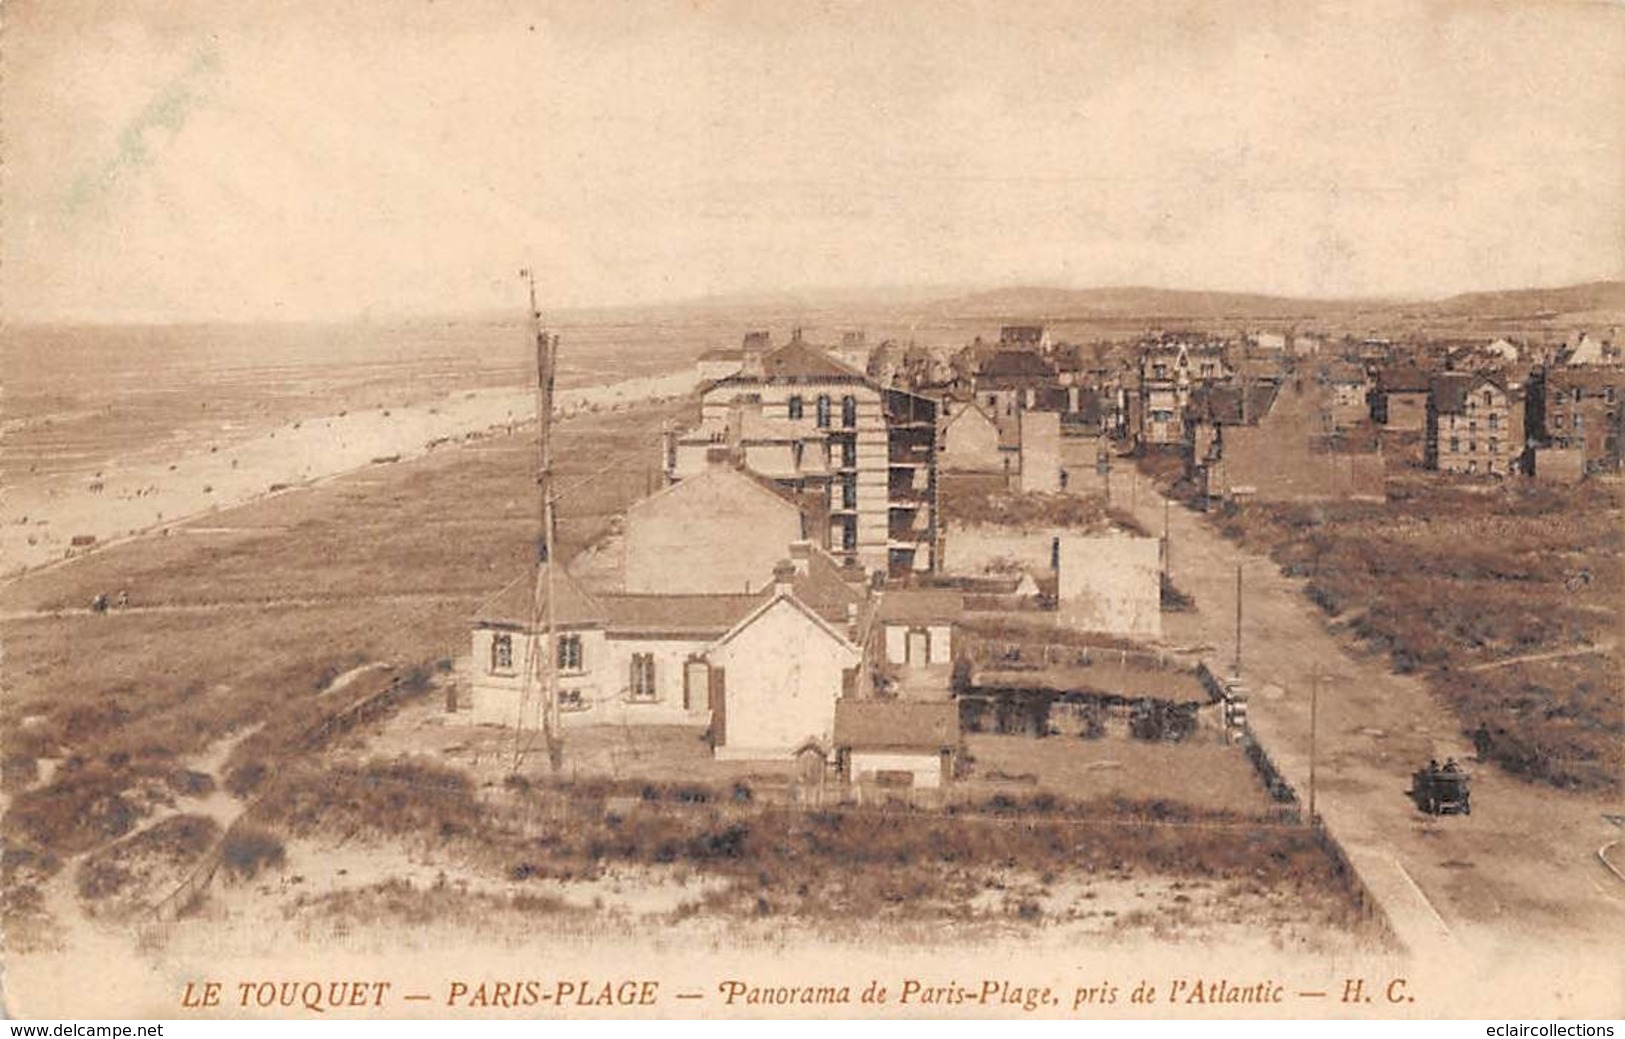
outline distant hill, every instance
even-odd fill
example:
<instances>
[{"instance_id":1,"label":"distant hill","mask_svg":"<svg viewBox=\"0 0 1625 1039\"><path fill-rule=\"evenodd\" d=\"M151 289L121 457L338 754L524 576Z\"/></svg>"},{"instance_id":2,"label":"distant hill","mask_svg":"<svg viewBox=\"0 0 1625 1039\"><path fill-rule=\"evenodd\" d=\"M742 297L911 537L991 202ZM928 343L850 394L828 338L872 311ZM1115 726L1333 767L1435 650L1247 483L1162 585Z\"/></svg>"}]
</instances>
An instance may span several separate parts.
<instances>
[{"instance_id":1,"label":"distant hill","mask_svg":"<svg viewBox=\"0 0 1625 1039\"><path fill-rule=\"evenodd\" d=\"M950 317L975 317L1024 316L1052 319L1126 318L1162 316L1208 320L1226 318L1299 318L1351 313L1385 305L1380 303L1301 299L1255 294L1161 289L1141 287L1070 289L1035 287L1016 287L987 291L939 301L932 307Z\"/></svg>"},{"instance_id":2,"label":"distant hill","mask_svg":"<svg viewBox=\"0 0 1625 1039\"><path fill-rule=\"evenodd\" d=\"M1089 289L1015 287L937 300L929 309L942 316L963 319L1024 318L1048 320L1155 319L1199 321L1234 320L1402 321L1499 320L1551 320L1580 314L1594 320L1612 314L1625 315L1625 281L1605 281L1565 287L1468 293L1437 300L1351 299L1311 299L1240 293L1192 291L1133 287Z\"/></svg>"},{"instance_id":3,"label":"distant hill","mask_svg":"<svg viewBox=\"0 0 1625 1039\"><path fill-rule=\"evenodd\" d=\"M1428 304L1437 314L1483 317L1526 317L1586 313L1611 312L1625 314L1625 281L1601 281L1557 288L1466 293Z\"/></svg>"}]
</instances>

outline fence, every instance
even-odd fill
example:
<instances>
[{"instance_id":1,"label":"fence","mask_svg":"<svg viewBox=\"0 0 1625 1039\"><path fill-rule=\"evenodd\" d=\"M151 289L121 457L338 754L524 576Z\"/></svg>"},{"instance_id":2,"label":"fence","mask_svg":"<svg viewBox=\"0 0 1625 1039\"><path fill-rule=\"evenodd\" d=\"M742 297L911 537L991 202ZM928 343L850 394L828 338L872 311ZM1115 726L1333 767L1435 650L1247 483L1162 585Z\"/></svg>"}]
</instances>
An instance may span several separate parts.
<instances>
[{"instance_id":1,"label":"fence","mask_svg":"<svg viewBox=\"0 0 1625 1039\"><path fill-rule=\"evenodd\" d=\"M975 664L1001 669L1040 669L1050 667L1087 667L1102 663L1127 668L1201 674L1188 660L1167 652L1119 647L1071 645L1011 637L984 637L968 634L961 640L965 655Z\"/></svg>"},{"instance_id":2,"label":"fence","mask_svg":"<svg viewBox=\"0 0 1625 1039\"><path fill-rule=\"evenodd\" d=\"M189 913L198 906L224 862L226 848L250 826L257 810L275 790L281 778L281 772L273 772L262 784L258 793L248 802L177 888L153 906L153 916L161 923L171 922ZM318 749L337 736L350 732L357 726L380 716L407 698L426 691L426 683L405 680L391 673L383 688L366 694L337 712L322 718L295 744L301 752Z\"/></svg>"}]
</instances>

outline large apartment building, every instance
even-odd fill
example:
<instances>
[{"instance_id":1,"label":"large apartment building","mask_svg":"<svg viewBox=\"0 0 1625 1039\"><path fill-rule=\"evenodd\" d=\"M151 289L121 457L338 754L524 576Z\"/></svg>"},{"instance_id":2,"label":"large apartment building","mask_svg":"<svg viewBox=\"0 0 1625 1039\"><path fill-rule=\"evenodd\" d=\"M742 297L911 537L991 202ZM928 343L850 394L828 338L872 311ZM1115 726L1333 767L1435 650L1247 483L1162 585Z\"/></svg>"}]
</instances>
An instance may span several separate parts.
<instances>
[{"instance_id":1,"label":"large apartment building","mask_svg":"<svg viewBox=\"0 0 1625 1039\"><path fill-rule=\"evenodd\" d=\"M787 344L770 350L762 334L747 335L740 369L702 388L700 425L666 440L665 467L669 479L679 480L717 464L741 465L795 493L815 520L817 540L845 564L894 575L933 569L936 552L936 402L903 390L886 389L796 335Z\"/></svg>"},{"instance_id":2,"label":"large apartment building","mask_svg":"<svg viewBox=\"0 0 1625 1039\"><path fill-rule=\"evenodd\" d=\"M1521 390L1510 387L1497 377L1480 373L1446 372L1431 379L1425 430L1425 463L1428 468L1457 473L1503 475L1520 471L1524 446L1524 405Z\"/></svg>"},{"instance_id":3,"label":"large apartment building","mask_svg":"<svg viewBox=\"0 0 1625 1039\"><path fill-rule=\"evenodd\" d=\"M1625 435L1625 368L1600 366L1538 368L1531 376L1528 393L1528 423L1530 435L1545 447L1580 449L1583 468L1588 471L1620 469Z\"/></svg>"},{"instance_id":4,"label":"large apartment building","mask_svg":"<svg viewBox=\"0 0 1625 1039\"><path fill-rule=\"evenodd\" d=\"M1183 445L1186 440L1186 411L1194 389L1227 381L1233 374L1222 344L1189 342L1179 339L1163 338L1142 345L1138 391L1134 416L1139 442L1151 446Z\"/></svg>"}]
</instances>

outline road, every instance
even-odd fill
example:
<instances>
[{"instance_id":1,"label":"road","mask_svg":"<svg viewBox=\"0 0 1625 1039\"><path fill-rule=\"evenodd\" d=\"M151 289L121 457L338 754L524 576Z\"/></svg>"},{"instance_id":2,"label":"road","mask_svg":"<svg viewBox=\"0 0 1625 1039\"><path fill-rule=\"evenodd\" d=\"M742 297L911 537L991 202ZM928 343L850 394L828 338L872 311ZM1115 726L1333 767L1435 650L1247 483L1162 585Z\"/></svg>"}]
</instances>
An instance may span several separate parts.
<instances>
[{"instance_id":1,"label":"road","mask_svg":"<svg viewBox=\"0 0 1625 1039\"><path fill-rule=\"evenodd\" d=\"M1401 941L1416 955L1469 953L1477 960L1507 965L1539 957L1600 966L1619 995L1623 973L1617 966L1625 932L1625 885L1599 862L1598 848L1619 838L1620 799L1573 794L1521 781L1487 765L1474 768L1473 815L1430 819L1417 812L1405 795L1411 770L1430 759L1470 761L1472 752L1459 722L1418 679L1391 673L1384 657L1371 656L1329 631L1318 608L1267 558L1249 555L1208 527L1201 515L1177 506L1170 511L1172 582L1195 598L1195 611L1164 615L1166 641L1211 646L1210 659L1229 669L1235 653L1236 568L1242 566L1241 670L1250 692L1249 719L1267 749L1304 799L1308 794L1311 694L1319 673L1316 808L1389 914ZM1142 478L1133 511L1149 531L1163 531L1163 503Z\"/></svg>"}]
</instances>

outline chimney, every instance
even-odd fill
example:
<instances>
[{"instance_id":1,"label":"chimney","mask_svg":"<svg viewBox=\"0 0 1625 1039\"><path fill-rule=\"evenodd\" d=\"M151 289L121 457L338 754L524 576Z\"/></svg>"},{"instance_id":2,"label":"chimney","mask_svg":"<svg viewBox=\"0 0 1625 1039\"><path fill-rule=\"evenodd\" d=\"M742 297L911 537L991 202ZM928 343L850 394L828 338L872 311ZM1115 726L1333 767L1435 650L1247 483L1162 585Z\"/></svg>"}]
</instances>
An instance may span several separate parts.
<instances>
[{"instance_id":1,"label":"chimney","mask_svg":"<svg viewBox=\"0 0 1625 1039\"><path fill-rule=\"evenodd\" d=\"M790 561L794 568L795 576L808 576L812 549L811 541L805 540L798 540L789 545Z\"/></svg>"},{"instance_id":2,"label":"chimney","mask_svg":"<svg viewBox=\"0 0 1625 1039\"><path fill-rule=\"evenodd\" d=\"M775 596L789 595L792 591L793 581L796 575L795 564L787 558L775 564L773 576L774 580L774 592Z\"/></svg>"},{"instance_id":3,"label":"chimney","mask_svg":"<svg viewBox=\"0 0 1625 1039\"><path fill-rule=\"evenodd\" d=\"M740 371L743 376L760 376L764 374L763 357L770 347L770 335L768 331L760 330L746 333L742 345L743 357Z\"/></svg>"}]
</instances>

